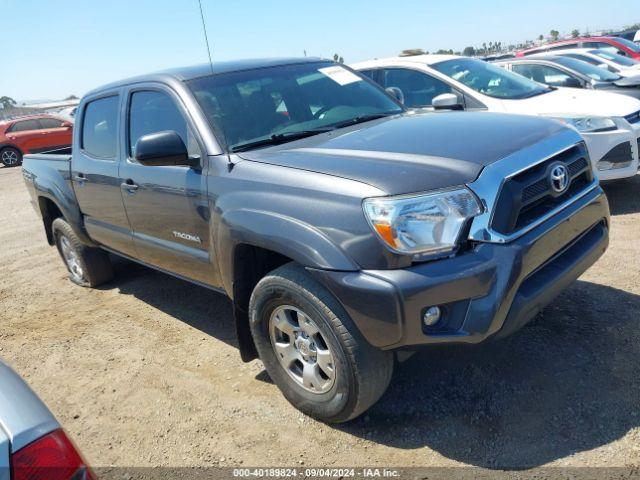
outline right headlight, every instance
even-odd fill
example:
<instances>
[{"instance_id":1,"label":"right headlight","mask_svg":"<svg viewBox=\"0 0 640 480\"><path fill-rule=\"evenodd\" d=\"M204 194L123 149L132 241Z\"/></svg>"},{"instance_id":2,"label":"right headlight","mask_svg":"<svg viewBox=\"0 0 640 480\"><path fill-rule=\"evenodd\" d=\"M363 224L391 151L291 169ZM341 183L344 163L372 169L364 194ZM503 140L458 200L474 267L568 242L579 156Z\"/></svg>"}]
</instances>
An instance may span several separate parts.
<instances>
[{"instance_id":1,"label":"right headlight","mask_svg":"<svg viewBox=\"0 0 640 480\"><path fill-rule=\"evenodd\" d=\"M584 117L560 116L552 117L574 127L578 132L585 133L593 133L617 130L617 125L613 119L608 117L582 116Z\"/></svg>"},{"instance_id":2,"label":"right headlight","mask_svg":"<svg viewBox=\"0 0 640 480\"><path fill-rule=\"evenodd\" d=\"M412 254L417 259L444 255L452 252L457 248L460 233L469 219L483 212L477 198L465 187L423 194L372 198L363 200L363 209L368 220L380 239L394 251L405 254Z\"/></svg>"}]
</instances>

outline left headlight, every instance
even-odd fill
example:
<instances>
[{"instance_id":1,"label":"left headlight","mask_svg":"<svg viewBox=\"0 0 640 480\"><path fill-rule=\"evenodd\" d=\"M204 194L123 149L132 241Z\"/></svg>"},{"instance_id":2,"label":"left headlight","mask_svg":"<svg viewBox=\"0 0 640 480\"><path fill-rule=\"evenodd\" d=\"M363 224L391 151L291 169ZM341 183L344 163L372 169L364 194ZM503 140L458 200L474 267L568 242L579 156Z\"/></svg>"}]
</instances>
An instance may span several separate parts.
<instances>
[{"instance_id":1,"label":"left headlight","mask_svg":"<svg viewBox=\"0 0 640 480\"><path fill-rule=\"evenodd\" d=\"M579 132L586 133L593 133L611 131L615 130L618 128L615 122L612 118L604 117L563 117L565 116L558 117L556 116L555 118L576 128Z\"/></svg>"},{"instance_id":2,"label":"left headlight","mask_svg":"<svg viewBox=\"0 0 640 480\"><path fill-rule=\"evenodd\" d=\"M458 244L460 233L469 219L483 212L475 196L466 188L447 189L426 194L371 198L364 200L363 207L366 217L381 240L394 251L405 254L413 254L416 259L443 255L454 251Z\"/></svg>"}]
</instances>

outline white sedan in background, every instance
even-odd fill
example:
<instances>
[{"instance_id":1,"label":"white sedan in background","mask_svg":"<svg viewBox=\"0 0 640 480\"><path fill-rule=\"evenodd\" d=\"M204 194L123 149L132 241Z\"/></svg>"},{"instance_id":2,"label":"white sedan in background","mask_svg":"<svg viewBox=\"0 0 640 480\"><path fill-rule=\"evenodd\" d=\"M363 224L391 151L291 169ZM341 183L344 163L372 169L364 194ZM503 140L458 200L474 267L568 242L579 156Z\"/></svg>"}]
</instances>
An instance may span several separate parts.
<instances>
[{"instance_id":1,"label":"white sedan in background","mask_svg":"<svg viewBox=\"0 0 640 480\"><path fill-rule=\"evenodd\" d=\"M640 76L640 62L634 59L624 56L618 54L605 49L563 49L551 52L555 55L568 57L578 59L597 66L605 67L610 71L624 77L631 77Z\"/></svg>"},{"instance_id":2,"label":"white sedan in background","mask_svg":"<svg viewBox=\"0 0 640 480\"><path fill-rule=\"evenodd\" d=\"M567 88L549 87L481 60L450 55L416 55L375 60L357 63L350 66L383 86L411 108L452 109L474 111L481 110L552 117L572 126L581 133L588 147L594 170L601 180L619 179L634 176L638 170L640 143L640 100L613 93Z\"/></svg>"}]
</instances>

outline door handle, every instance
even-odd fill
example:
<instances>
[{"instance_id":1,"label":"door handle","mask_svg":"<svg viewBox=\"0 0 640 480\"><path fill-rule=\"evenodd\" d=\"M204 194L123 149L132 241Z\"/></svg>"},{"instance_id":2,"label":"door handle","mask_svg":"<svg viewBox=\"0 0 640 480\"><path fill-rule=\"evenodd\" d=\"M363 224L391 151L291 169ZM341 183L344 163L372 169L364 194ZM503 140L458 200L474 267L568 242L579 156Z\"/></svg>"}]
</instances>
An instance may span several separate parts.
<instances>
[{"instance_id":1,"label":"door handle","mask_svg":"<svg viewBox=\"0 0 640 480\"><path fill-rule=\"evenodd\" d=\"M78 182L83 183L87 181L87 179L86 177L82 172L78 173L74 176L74 180L75 180Z\"/></svg>"},{"instance_id":2,"label":"door handle","mask_svg":"<svg viewBox=\"0 0 640 480\"><path fill-rule=\"evenodd\" d=\"M132 179L127 179L125 182L121 183L121 188L130 192L131 193L137 190L139 187L138 185L134 183Z\"/></svg>"}]
</instances>

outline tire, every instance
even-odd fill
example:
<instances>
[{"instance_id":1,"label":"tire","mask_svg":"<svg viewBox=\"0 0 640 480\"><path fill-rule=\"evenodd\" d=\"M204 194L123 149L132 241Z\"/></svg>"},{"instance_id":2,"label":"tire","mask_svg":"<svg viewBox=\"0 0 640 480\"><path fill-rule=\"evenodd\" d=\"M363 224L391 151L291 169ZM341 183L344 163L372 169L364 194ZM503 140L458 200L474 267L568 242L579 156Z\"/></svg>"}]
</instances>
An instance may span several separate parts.
<instances>
[{"instance_id":1,"label":"tire","mask_svg":"<svg viewBox=\"0 0 640 480\"><path fill-rule=\"evenodd\" d=\"M371 346L359 332L340 303L320 284L316 281L300 266L290 263L271 272L257 283L250 300L249 315L252 334L258 352L268 374L291 404L304 413L320 421L331 423L345 422L359 416L375 403L387 389L393 373L394 355ZM293 335L285 334L292 327ZM315 374L306 375L307 370Z\"/></svg>"},{"instance_id":2,"label":"tire","mask_svg":"<svg viewBox=\"0 0 640 480\"><path fill-rule=\"evenodd\" d=\"M0 160L5 167L11 167L18 166L22 164L22 153L17 149L13 147L6 147L0 151Z\"/></svg>"},{"instance_id":3,"label":"tire","mask_svg":"<svg viewBox=\"0 0 640 480\"><path fill-rule=\"evenodd\" d=\"M61 218L56 218L52 224L52 229L56 246L69 273L70 280L79 285L86 287L96 287L107 282L113 278L113 269L108 254L104 251L98 248L90 247L82 243L65 220Z\"/></svg>"}]
</instances>

